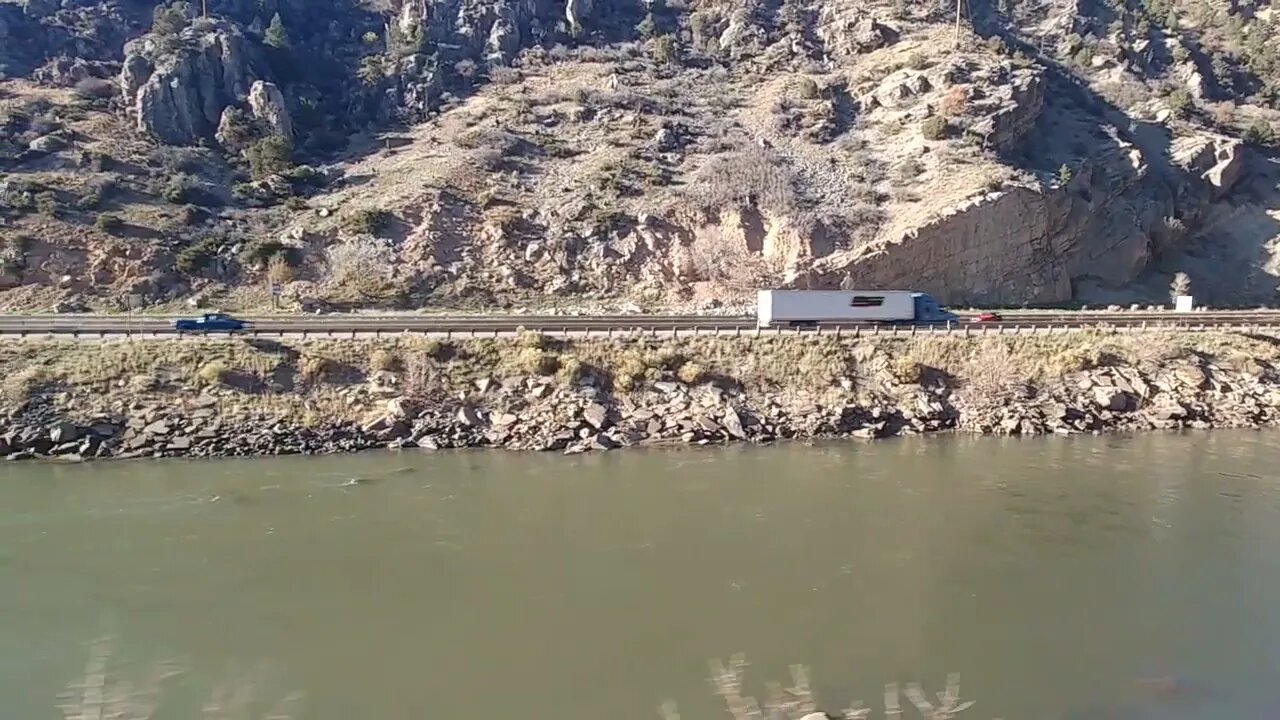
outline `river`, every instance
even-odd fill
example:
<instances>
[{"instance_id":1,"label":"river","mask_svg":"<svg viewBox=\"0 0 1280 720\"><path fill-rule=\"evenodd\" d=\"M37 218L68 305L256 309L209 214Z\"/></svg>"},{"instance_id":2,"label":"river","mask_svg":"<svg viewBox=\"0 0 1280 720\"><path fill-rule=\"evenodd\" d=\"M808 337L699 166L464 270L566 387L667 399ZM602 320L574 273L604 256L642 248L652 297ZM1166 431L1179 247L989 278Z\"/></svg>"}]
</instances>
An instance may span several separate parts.
<instances>
[{"instance_id":1,"label":"river","mask_svg":"<svg viewBox=\"0 0 1280 720\"><path fill-rule=\"evenodd\" d=\"M925 438L881 442L639 451L572 457L497 452L379 453L339 457L209 461L140 461L78 465L11 463L0 466L0 686L5 718L59 718L55 699L68 683L84 680L91 641L110 635L112 674L140 680L155 661L176 661L186 672L169 680L155 720L196 718L201 703L218 684L242 678L266 700L297 692L305 696L294 717L321 720L440 718L654 719L663 700L675 700L685 719L723 717L707 683L709 659L745 652L753 690L786 677L789 663L807 663L818 695L833 710L858 697L878 708L884 682L920 680L934 692L950 670L962 673L964 695L979 702L965 717L1015 720L1280 717L1280 611L1280 434L1218 433L1020 440ZM1176 675L1187 693L1147 695L1138 679Z\"/></svg>"}]
</instances>

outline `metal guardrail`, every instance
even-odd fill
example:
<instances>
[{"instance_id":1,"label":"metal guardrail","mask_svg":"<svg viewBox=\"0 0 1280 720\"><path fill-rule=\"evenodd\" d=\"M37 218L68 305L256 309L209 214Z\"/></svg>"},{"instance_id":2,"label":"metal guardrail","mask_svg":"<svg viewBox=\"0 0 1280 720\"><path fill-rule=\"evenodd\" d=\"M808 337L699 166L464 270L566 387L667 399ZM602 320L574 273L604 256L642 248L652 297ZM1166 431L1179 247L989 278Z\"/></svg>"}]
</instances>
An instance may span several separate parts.
<instances>
[{"instance_id":1,"label":"metal guardrail","mask_svg":"<svg viewBox=\"0 0 1280 720\"><path fill-rule=\"evenodd\" d=\"M934 325L879 325L802 328L761 328L753 326L719 327L662 327L656 326L620 328L525 327L527 331L564 339L595 339L711 337L841 338L880 337L899 338L941 336L980 337L1053 335L1085 332L1126 334L1184 332L1207 332L1250 333L1280 336L1280 320L1267 323L1134 323L1120 324L1092 323L1026 323ZM6 334L25 340L110 340L114 339L193 340L255 338L272 339L372 339L414 337L455 340L514 338L519 331L502 329L360 329L346 328L318 330L248 330L236 333L185 333L167 329L163 331L73 330L63 332L45 331L21 331Z\"/></svg>"}]
</instances>

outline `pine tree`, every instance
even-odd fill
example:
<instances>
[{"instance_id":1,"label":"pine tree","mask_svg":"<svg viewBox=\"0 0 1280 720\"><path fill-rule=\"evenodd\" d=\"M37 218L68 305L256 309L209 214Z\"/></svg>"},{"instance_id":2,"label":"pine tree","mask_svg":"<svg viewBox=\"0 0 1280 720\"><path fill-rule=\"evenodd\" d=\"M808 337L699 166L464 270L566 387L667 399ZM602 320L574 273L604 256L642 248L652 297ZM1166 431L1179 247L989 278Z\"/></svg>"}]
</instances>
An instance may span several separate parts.
<instances>
[{"instance_id":1,"label":"pine tree","mask_svg":"<svg viewBox=\"0 0 1280 720\"><path fill-rule=\"evenodd\" d=\"M283 24L282 19L279 13L275 13L272 18L270 23L263 36L263 42L268 46L277 49L285 49L289 47L289 39Z\"/></svg>"}]
</instances>

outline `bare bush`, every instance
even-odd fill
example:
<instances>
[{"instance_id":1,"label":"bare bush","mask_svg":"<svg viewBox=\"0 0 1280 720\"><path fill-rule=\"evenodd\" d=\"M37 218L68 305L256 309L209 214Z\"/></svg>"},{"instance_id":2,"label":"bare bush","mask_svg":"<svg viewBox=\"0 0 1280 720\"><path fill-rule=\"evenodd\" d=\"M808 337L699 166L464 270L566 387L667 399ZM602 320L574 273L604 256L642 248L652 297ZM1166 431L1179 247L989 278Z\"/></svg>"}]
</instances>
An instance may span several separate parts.
<instances>
[{"instance_id":1,"label":"bare bush","mask_svg":"<svg viewBox=\"0 0 1280 720\"><path fill-rule=\"evenodd\" d=\"M1191 294L1191 281L1189 275L1184 272L1177 272L1173 277L1170 286L1170 297L1174 298Z\"/></svg>"},{"instance_id":2,"label":"bare bush","mask_svg":"<svg viewBox=\"0 0 1280 720\"><path fill-rule=\"evenodd\" d=\"M919 176L923 173L924 169L919 160L912 158L906 158L893 166L890 171L890 179L892 184L896 187L903 187L913 184Z\"/></svg>"},{"instance_id":3,"label":"bare bush","mask_svg":"<svg viewBox=\"0 0 1280 720\"><path fill-rule=\"evenodd\" d=\"M268 281L277 286L285 284L291 280L293 271L285 254L277 254L270 257L267 262L266 275Z\"/></svg>"},{"instance_id":4,"label":"bare bush","mask_svg":"<svg viewBox=\"0 0 1280 720\"><path fill-rule=\"evenodd\" d=\"M753 148L711 158L697 173L691 192L693 201L704 209L718 210L722 208L751 206L782 213L790 213L797 209L800 200L796 187L796 178L785 159L767 148Z\"/></svg>"},{"instance_id":5,"label":"bare bush","mask_svg":"<svg viewBox=\"0 0 1280 720\"><path fill-rule=\"evenodd\" d=\"M509 85L517 83L520 79L520 75L519 71L509 67L501 66L491 68L487 73L491 82L501 85Z\"/></svg>"},{"instance_id":6,"label":"bare bush","mask_svg":"<svg viewBox=\"0 0 1280 720\"><path fill-rule=\"evenodd\" d=\"M326 252L330 284L337 288L354 292L363 297L377 297L385 292L393 275L395 258L394 251L389 242L365 236L339 242L329 247Z\"/></svg>"},{"instance_id":7,"label":"bare bush","mask_svg":"<svg viewBox=\"0 0 1280 720\"><path fill-rule=\"evenodd\" d=\"M853 702L841 711L821 711L810 683L808 669L801 665L791 665L792 683L786 687L776 681L767 685L768 694L763 703L744 693L746 660L738 653L727 662L715 661L711 664L711 681L714 691L724 702L729 715L735 720L798 720L813 716L849 720L865 720L872 712L860 702ZM896 683L886 684L884 695L884 715L891 718L901 717L901 700L904 695L926 720L951 720L974 705L974 701L961 701L959 674L948 674L944 690L935 694L936 700L932 700L919 683L910 683L901 688ZM680 717L675 703L667 702L660 707L658 715L666 720L676 720Z\"/></svg>"},{"instance_id":8,"label":"bare bush","mask_svg":"<svg viewBox=\"0 0 1280 720\"><path fill-rule=\"evenodd\" d=\"M57 707L65 718L128 718L132 720L150 720L163 703L164 690L169 679L183 675L187 669L172 661L159 661L145 666L145 672L136 678L125 678L126 664L113 661L115 642L111 637L92 642L83 676L68 684L66 690L57 696ZM295 692L276 697L265 694L263 688L277 684L276 674L268 665L258 665L239 671L226 682L216 686L201 707L200 717L206 720L238 720L251 717L287 720L299 717L302 709L303 694Z\"/></svg>"},{"instance_id":9,"label":"bare bush","mask_svg":"<svg viewBox=\"0 0 1280 720\"><path fill-rule=\"evenodd\" d=\"M76 83L75 88L75 92L81 97L87 99L109 99L115 96L118 91L117 85L111 81L99 78L85 78Z\"/></svg>"},{"instance_id":10,"label":"bare bush","mask_svg":"<svg viewBox=\"0 0 1280 720\"><path fill-rule=\"evenodd\" d=\"M1027 369L1008 345L1001 343L982 344L980 349L967 359L965 370L965 393L970 402L977 406L998 402L1005 398L1016 394L1018 387L1025 387Z\"/></svg>"},{"instance_id":11,"label":"bare bush","mask_svg":"<svg viewBox=\"0 0 1280 720\"><path fill-rule=\"evenodd\" d=\"M952 118L960 116L964 114L967 108L968 102L968 92L966 88L959 86L951 86L944 95L940 103L939 109L943 116L948 118Z\"/></svg>"}]
</instances>

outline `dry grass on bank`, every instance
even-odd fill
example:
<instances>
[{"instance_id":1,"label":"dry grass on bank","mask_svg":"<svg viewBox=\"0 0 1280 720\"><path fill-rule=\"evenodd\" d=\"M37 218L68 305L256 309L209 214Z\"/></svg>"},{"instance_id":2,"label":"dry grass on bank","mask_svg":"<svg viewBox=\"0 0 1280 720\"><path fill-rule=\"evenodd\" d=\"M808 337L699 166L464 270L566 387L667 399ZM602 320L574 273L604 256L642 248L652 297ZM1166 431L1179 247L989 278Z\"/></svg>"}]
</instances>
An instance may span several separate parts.
<instances>
[{"instance_id":1,"label":"dry grass on bank","mask_svg":"<svg viewBox=\"0 0 1280 720\"><path fill-rule=\"evenodd\" d=\"M1084 332L1052 336L865 338L808 338L768 337L564 341L529 333L513 340L444 341L414 336L375 340L317 340L283 342L261 339L108 342L28 341L0 346L0 391L7 402L17 402L44 387L74 388L103 393L149 389L192 390L215 385L234 387L254 396L323 397L327 390L362 383L377 373L391 373L418 384L453 390L483 378L535 375L555 376L563 384L587 377L623 392L645 381L668 377L691 383L720 378L749 388L821 390L846 381L862 383L887 374L899 383L914 383L929 375L945 375L960 383L1045 382L1076 371L1115 364L1149 368L1194 355L1230 367L1280 359L1280 340L1227 333L1174 333L1124 334Z\"/></svg>"}]
</instances>

